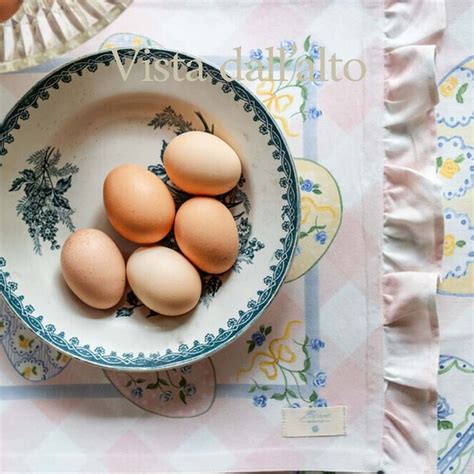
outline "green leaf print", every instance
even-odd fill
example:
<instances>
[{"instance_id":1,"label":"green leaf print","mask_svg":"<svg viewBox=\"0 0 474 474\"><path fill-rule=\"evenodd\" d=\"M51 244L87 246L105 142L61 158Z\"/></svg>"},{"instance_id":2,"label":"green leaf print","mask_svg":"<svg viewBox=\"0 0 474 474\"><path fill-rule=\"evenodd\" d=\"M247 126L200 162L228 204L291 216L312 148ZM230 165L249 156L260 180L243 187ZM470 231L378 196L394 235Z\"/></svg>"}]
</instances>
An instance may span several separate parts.
<instances>
[{"instance_id":1,"label":"green leaf print","mask_svg":"<svg viewBox=\"0 0 474 474\"><path fill-rule=\"evenodd\" d=\"M271 396L271 400L272 399L280 401L285 399L285 394L279 393L275 393Z\"/></svg>"},{"instance_id":2,"label":"green leaf print","mask_svg":"<svg viewBox=\"0 0 474 474\"><path fill-rule=\"evenodd\" d=\"M451 421L447 420L438 420L438 430L448 430L453 428L453 424Z\"/></svg>"},{"instance_id":3,"label":"green leaf print","mask_svg":"<svg viewBox=\"0 0 474 474\"><path fill-rule=\"evenodd\" d=\"M311 35L308 35L304 41L304 42L303 46L305 51L309 51L309 47L311 43Z\"/></svg>"},{"instance_id":4,"label":"green leaf print","mask_svg":"<svg viewBox=\"0 0 474 474\"><path fill-rule=\"evenodd\" d=\"M465 102L464 101L463 95L466 91L468 87L468 83L465 83L461 85L456 94L456 101L461 104Z\"/></svg>"},{"instance_id":5,"label":"green leaf print","mask_svg":"<svg viewBox=\"0 0 474 474\"><path fill-rule=\"evenodd\" d=\"M310 394L309 401L312 402L313 402L317 400L318 398L318 396L316 392L314 391Z\"/></svg>"}]
</instances>

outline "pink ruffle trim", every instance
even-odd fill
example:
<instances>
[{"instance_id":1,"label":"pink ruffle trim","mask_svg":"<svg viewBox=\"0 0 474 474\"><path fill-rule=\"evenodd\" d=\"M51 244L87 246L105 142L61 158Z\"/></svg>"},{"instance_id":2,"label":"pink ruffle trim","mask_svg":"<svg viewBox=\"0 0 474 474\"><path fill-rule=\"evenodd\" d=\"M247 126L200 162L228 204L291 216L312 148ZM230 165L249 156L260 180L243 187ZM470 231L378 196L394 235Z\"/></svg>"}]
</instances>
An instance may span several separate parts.
<instances>
[{"instance_id":1,"label":"pink ruffle trim","mask_svg":"<svg viewBox=\"0 0 474 474\"><path fill-rule=\"evenodd\" d=\"M437 428L436 423L437 376L439 346L435 296L442 255L443 227L440 190L435 173L435 156L436 134L433 110L438 100L435 76L435 54L436 42L445 27L444 1L407 1L386 1L385 14L385 110L384 223L384 270L383 285L384 307L384 356L385 408L383 442L383 470L388 473L436 473Z\"/></svg>"}]
</instances>

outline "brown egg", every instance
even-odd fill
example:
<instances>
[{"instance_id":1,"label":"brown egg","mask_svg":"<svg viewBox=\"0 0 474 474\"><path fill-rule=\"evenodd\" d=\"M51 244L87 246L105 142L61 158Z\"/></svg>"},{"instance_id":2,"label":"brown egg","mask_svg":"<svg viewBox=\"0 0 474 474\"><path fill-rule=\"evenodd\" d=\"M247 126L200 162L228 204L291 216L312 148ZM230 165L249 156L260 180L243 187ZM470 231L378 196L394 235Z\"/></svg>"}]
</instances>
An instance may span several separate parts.
<instances>
[{"instance_id":1,"label":"brown egg","mask_svg":"<svg viewBox=\"0 0 474 474\"><path fill-rule=\"evenodd\" d=\"M71 234L64 244L61 253L61 267L63 276L68 286L77 297L88 305L98 309L104 309L112 307L119 302L124 292L126 279L125 274L125 261L119 249L113 240L104 232L94 229L82 229Z\"/></svg>"},{"instance_id":2,"label":"brown egg","mask_svg":"<svg viewBox=\"0 0 474 474\"><path fill-rule=\"evenodd\" d=\"M200 298L202 286L201 279L197 270L184 256L173 250L163 246L154 246L137 249L128 259L126 268L128 281L132 289L139 299L149 308L154 310L160 314L170 316L176 316L188 312L196 306Z\"/></svg>"},{"instance_id":3,"label":"brown egg","mask_svg":"<svg viewBox=\"0 0 474 474\"><path fill-rule=\"evenodd\" d=\"M22 0L0 0L0 22L3 22L7 20L14 15L17 10L18 10L22 3Z\"/></svg>"},{"instance_id":4,"label":"brown egg","mask_svg":"<svg viewBox=\"0 0 474 474\"><path fill-rule=\"evenodd\" d=\"M179 209L176 215L174 230L175 237L180 249L187 258L199 268L206 272L220 274L231 268L237 259L239 248L239 237L233 216L223 204L215 199L207 197L194 197L185 202Z\"/></svg>"},{"instance_id":5,"label":"brown egg","mask_svg":"<svg viewBox=\"0 0 474 474\"><path fill-rule=\"evenodd\" d=\"M175 205L172 197L166 185L155 175L143 167L132 164L124 164L112 170L107 176L104 183L103 194L104 204L109 221L117 232L126 239L142 244L148 244L157 242L167 235L172 227L175 214Z\"/></svg>"},{"instance_id":6,"label":"brown egg","mask_svg":"<svg viewBox=\"0 0 474 474\"><path fill-rule=\"evenodd\" d=\"M242 170L240 159L234 150L223 140L212 134L199 131L192 131L181 134L173 139L165 149L163 161L168 175L172 181L183 190L191 194L214 196L228 192L238 184Z\"/></svg>"}]
</instances>

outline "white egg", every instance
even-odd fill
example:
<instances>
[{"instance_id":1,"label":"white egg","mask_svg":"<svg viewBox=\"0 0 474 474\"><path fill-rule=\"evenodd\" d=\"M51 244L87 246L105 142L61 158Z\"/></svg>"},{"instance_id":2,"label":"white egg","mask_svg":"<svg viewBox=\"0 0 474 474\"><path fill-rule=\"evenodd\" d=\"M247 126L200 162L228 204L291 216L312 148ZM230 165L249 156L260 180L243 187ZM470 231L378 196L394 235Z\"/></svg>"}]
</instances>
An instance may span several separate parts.
<instances>
[{"instance_id":1,"label":"white egg","mask_svg":"<svg viewBox=\"0 0 474 474\"><path fill-rule=\"evenodd\" d=\"M184 256L173 250L162 246L140 247L129 258L127 264L127 276L130 286L138 298L149 308L162 315L175 316L183 314L193 309L199 301L201 293L202 285L198 271Z\"/></svg>"}]
</instances>

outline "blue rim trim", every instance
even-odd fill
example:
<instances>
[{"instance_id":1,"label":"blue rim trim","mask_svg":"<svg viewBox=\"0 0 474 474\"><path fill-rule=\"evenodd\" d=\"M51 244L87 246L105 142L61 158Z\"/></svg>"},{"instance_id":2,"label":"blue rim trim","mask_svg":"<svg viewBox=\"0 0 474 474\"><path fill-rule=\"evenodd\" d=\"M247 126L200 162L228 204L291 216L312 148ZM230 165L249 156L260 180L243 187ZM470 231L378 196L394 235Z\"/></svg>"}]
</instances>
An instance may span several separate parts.
<instances>
[{"instance_id":1,"label":"blue rim trim","mask_svg":"<svg viewBox=\"0 0 474 474\"><path fill-rule=\"evenodd\" d=\"M235 102L241 101L246 112L253 113L253 120L261 123L259 130L262 135L269 135L268 145L274 148L272 156L281 163L277 170L281 173L280 186L284 191L281 198L286 202L281 209L282 228L287 234L280 240L282 245L274 254L275 263L269 267L270 272L263 280L264 287L247 304L247 309L238 311L237 315L227 320L227 328L219 328L217 334L207 334L202 341L194 341L192 346L180 345L177 352L168 349L163 353L139 354L127 353L120 355L115 352L107 353L103 347L92 348L88 345L82 345L76 337L67 339L63 332L57 332L53 324L44 324L43 316L34 314L34 308L30 305L25 304L23 296L17 294L17 283L8 280L9 274L5 271L6 261L0 256L0 292L13 311L34 333L59 350L74 358L110 369L141 370L159 370L192 362L207 356L225 346L235 339L251 325L264 311L273 299L282 284L289 269L297 241L299 225L299 192L295 167L287 144L277 125L262 103L246 87L235 81L228 82L222 77L218 68L198 58L171 50L155 49L147 49L138 51L137 60L171 59L177 54L181 61L199 60L203 66L204 76L209 76L213 85L220 85L224 93L233 93ZM86 56L64 65L41 80L27 92L7 115L0 130L0 155L7 155L6 145L13 142L15 130L20 129L21 121L29 120L29 107L38 108L40 99L46 101L49 97L48 89L58 89L61 83L69 83L74 75L82 76L82 71L96 72L99 66L110 66L115 60L111 50ZM120 49L118 52L120 59L133 59L136 49ZM190 71L197 66L194 64L184 66Z\"/></svg>"}]
</instances>

